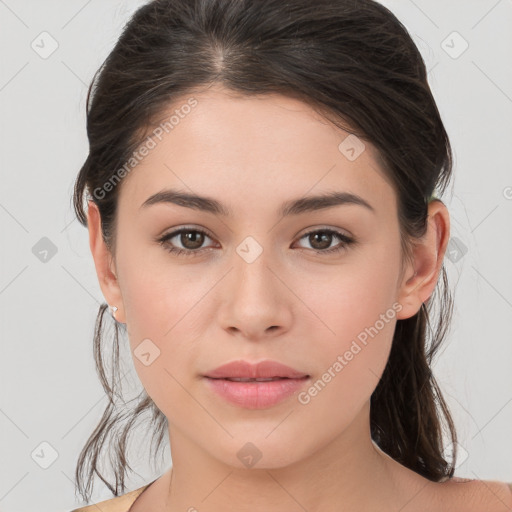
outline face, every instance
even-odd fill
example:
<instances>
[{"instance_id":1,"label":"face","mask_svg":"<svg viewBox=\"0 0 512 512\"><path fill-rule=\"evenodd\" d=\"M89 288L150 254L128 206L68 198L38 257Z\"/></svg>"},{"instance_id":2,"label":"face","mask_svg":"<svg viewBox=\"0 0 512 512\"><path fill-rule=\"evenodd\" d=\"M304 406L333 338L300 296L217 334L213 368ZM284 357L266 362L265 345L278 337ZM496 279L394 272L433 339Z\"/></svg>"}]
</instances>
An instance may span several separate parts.
<instances>
[{"instance_id":1,"label":"face","mask_svg":"<svg viewBox=\"0 0 512 512\"><path fill-rule=\"evenodd\" d=\"M403 301L404 281L400 280L401 249L396 197L393 187L380 169L375 148L366 141L364 150L354 159L348 148L347 133L327 122L301 101L277 95L254 98L232 96L219 88L193 95L198 103L167 133L124 180L119 197L115 262L112 267L117 279L113 285L101 284L109 303L118 305L117 320L126 323L136 371L149 396L168 419L171 436L182 436L214 458L232 466L244 467L236 453L249 441L263 454L259 466L278 467L305 458L343 435L370 399L387 362L396 320L417 311L421 301L412 305ZM271 406L253 409L232 403L213 391L204 375L219 366L235 360L257 361L275 360L309 376L290 396ZM145 202L154 194L170 189L215 200L226 211L221 213L168 202ZM331 193L352 194L362 200L314 208L293 208L283 216L281 209L300 199Z\"/></svg>"}]
</instances>

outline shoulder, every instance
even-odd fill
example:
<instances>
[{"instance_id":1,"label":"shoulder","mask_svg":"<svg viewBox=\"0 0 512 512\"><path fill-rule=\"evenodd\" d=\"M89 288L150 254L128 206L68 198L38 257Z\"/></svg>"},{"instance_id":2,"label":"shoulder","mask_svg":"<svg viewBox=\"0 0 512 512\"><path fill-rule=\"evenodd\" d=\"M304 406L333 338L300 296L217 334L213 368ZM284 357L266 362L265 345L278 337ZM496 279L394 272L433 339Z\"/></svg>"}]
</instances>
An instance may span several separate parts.
<instances>
[{"instance_id":1,"label":"shoulder","mask_svg":"<svg viewBox=\"0 0 512 512\"><path fill-rule=\"evenodd\" d=\"M101 512L127 512L139 495L151 484L148 484L140 488L117 497L84 507L74 509L69 512L97 512L101 509Z\"/></svg>"},{"instance_id":2,"label":"shoulder","mask_svg":"<svg viewBox=\"0 0 512 512\"><path fill-rule=\"evenodd\" d=\"M464 504L468 512L474 511L485 512L504 512L512 510L512 483L491 480L469 479L454 477L443 484L449 492L447 501L456 504Z\"/></svg>"}]
</instances>

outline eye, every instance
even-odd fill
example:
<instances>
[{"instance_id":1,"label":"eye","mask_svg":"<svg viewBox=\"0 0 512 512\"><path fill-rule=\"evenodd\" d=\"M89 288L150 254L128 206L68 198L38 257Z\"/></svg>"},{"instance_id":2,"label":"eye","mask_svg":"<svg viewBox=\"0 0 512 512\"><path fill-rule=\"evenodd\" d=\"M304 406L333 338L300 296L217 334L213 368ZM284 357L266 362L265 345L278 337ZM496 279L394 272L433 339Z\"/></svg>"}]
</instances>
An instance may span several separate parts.
<instances>
[{"instance_id":1,"label":"eye","mask_svg":"<svg viewBox=\"0 0 512 512\"><path fill-rule=\"evenodd\" d=\"M186 228L182 228L165 235L157 240L164 248L171 253L178 255L191 256L195 255L208 249L209 248L203 248L199 249L204 242L205 237L210 239L210 236L204 231L200 229ZM178 238L178 242L184 246L183 248L175 247L176 242L170 243L173 238Z\"/></svg>"},{"instance_id":2,"label":"eye","mask_svg":"<svg viewBox=\"0 0 512 512\"><path fill-rule=\"evenodd\" d=\"M324 228L310 231L301 237L300 240L301 240L307 237L308 241L313 245L312 250L318 254L327 254L339 252L347 248L350 244L356 243L354 239L340 232L330 229ZM334 238L337 238L342 241L334 247L329 248Z\"/></svg>"},{"instance_id":3,"label":"eye","mask_svg":"<svg viewBox=\"0 0 512 512\"><path fill-rule=\"evenodd\" d=\"M212 239L207 232L201 229L189 228L184 227L174 231L165 235L157 240L170 253L180 256L193 256L213 248L211 247L202 247L206 237ZM300 240L306 238L313 246L311 250L318 254L328 254L340 252L356 241L354 239L342 233L332 229L324 228L310 231L302 236ZM341 241L338 245L329 248L335 238ZM180 243L183 247L176 247L176 243ZM172 242L175 237L176 241Z\"/></svg>"}]
</instances>

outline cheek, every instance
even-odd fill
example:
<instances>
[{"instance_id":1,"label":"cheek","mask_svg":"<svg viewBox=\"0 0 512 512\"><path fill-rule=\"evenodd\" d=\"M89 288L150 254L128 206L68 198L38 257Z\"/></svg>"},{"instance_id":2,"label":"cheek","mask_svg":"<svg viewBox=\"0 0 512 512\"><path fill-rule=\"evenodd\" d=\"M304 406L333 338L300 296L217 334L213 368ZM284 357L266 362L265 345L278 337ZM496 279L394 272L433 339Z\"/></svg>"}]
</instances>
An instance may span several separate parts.
<instances>
[{"instance_id":1,"label":"cheek","mask_svg":"<svg viewBox=\"0 0 512 512\"><path fill-rule=\"evenodd\" d=\"M342 341L356 336L366 327L370 327L392 306L396 299L396 281L399 270L399 252L390 247L383 246L379 247L375 246L375 250L366 249L353 255L340 265L324 269L320 272L305 272L296 283L299 287L299 293L310 310L316 313L322 326L322 332L327 339Z\"/></svg>"},{"instance_id":2,"label":"cheek","mask_svg":"<svg viewBox=\"0 0 512 512\"><path fill-rule=\"evenodd\" d=\"M204 319L204 311L201 307L200 299L212 285L211 279L193 279L192 273L177 265L165 265L165 258L150 259L146 256L151 251L146 251L145 257L139 257L135 249L124 253L118 260L119 271L122 276L121 288L126 319L126 325L135 368L143 385L158 406L165 406L157 402L164 396L172 396L177 382L172 376L182 382L182 376L178 373L185 371L190 365L191 351L200 339L198 332L200 317Z\"/></svg>"},{"instance_id":3,"label":"cheek","mask_svg":"<svg viewBox=\"0 0 512 512\"><path fill-rule=\"evenodd\" d=\"M127 325L134 338L143 336L162 340L171 337L175 331L192 325L188 312L192 312L203 294L204 290L210 279L197 279L199 267L189 264L177 264L175 259L160 247L149 247L135 241L131 244L127 239L125 246L130 248L119 258L120 271L123 277L122 286L123 303L125 308Z\"/></svg>"},{"instance_id":4,"label":"cheek","mask_svg":"<svg viewBox=\"0 0 512 512\"><path fill-rule=\"evenodd\" d=\"M147 269L141 273L133 273L123 291L123 300L125 304L128 336L135 369L144 388L159 409L170 419L176 410L183 411L192 399L183 386L188 389L191 377L188 372L193 371L194 350L201 338L198 331L199 316L203 317L198 300L204 293L184 278L183 274L168 271L164 280L161 273Z\"/></svg>"},{"instance_id":5,"label":"cheek","mask_svg":"<svg viewBox=\"0 0 512 512\"><path fill-rule=\"evenodd\" d=\"M319 421L322 425L322 435L318 442L334 437L347 427L359 414L363 406L368 403L385 369L391 348L393 335L396 323L396 311L382 296L380 301L376 300L363 302L354 308L354 303L344 301L331 316L326 312L325 320L333 330L335 335L324 329L325 335L317 341L317 349L310 355L314 359L317 372L313 377L310 387L305 389L297 398L303 412L301 427L306 431L314 432Z\"/></svg>"},{"instance_id":6,"label":"cheek","mask_svg":"<svg viewBox=\"0 0 512 512\"><path fill-rule=\"evenodd\" d=\"M402 308L396 301L396 291L395 284L399 269L398 263L399 251L384 247L370 256L362 255L357 262L340 265L336 270L305 282L299 294L306 297L309 310L316 313L308 323L310 332L316 331L315 356L320 373L317 377L329 383L321 393L326 404L331 400L349 393L355 403L361 403L371 395L381 376L388 359L397 318L397 312ZM321 382L318 387L324 389Z\"/></svg>"}]
</instances>

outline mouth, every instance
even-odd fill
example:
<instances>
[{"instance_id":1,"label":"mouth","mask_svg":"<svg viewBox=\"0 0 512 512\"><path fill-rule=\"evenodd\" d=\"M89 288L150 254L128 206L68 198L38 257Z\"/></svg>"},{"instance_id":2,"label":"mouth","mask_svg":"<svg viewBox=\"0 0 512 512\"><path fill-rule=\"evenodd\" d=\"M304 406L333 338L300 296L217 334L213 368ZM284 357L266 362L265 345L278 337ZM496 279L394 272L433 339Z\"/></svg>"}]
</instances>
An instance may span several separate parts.
<instances>
[{"instance_id":1,"label":"mouth","mask_svg":"<svg viewBox=\"0 0 512 512\"><path fill-rule=\"evenodd\" d=\"M221 366L203 375L203 377L214 379L221 379L242 382L248 382L257 381L262 382L283 379L301 379L305 377L309 377L309 375L277 361L266 360L255 363L242 360L235 360Z\"/></svg>"},{"instance_id":2,"label":"mouth","mask_svg":"<svg viewBox=\"0 0 512 512\"><path fill-rule=\"evenodd\" d=\"M305 381L310 380L310 375L276 361L266 360L255 363L242 360L234 360L202 375L209 389L226 401L233 405L247 409L267 409L285 401L305 387Z\"/></svg>"},{"instance_id":3,"label":"mouth","mask_svg":"<svg viewBox=\"0 0 512 512\"><path fill-rule=\"evenodd\" d=\"M304 376L292 378L279 376L262 378L234 377L223 377L214 378L206 376L204 379L209 390L213 391L216 395L232 405L246 409L269 409L289 399L300 391L307 385L306 382L310 380L309 374Z\"/></svg>"},{"instance_id":4,"label":"mouth","mask_svg":"<svg viewBox=\"0 0 512 512\"><path fill-rule=\"evenodd\" d=\"M258 378L244 378L226 377L222 377L216 378L205 376L208 378L215 380L225 380L235 382L269 382L281 380L303 380L309 378L309 374L299 378L282 377Z\"/></svg>"}]
</instances>

